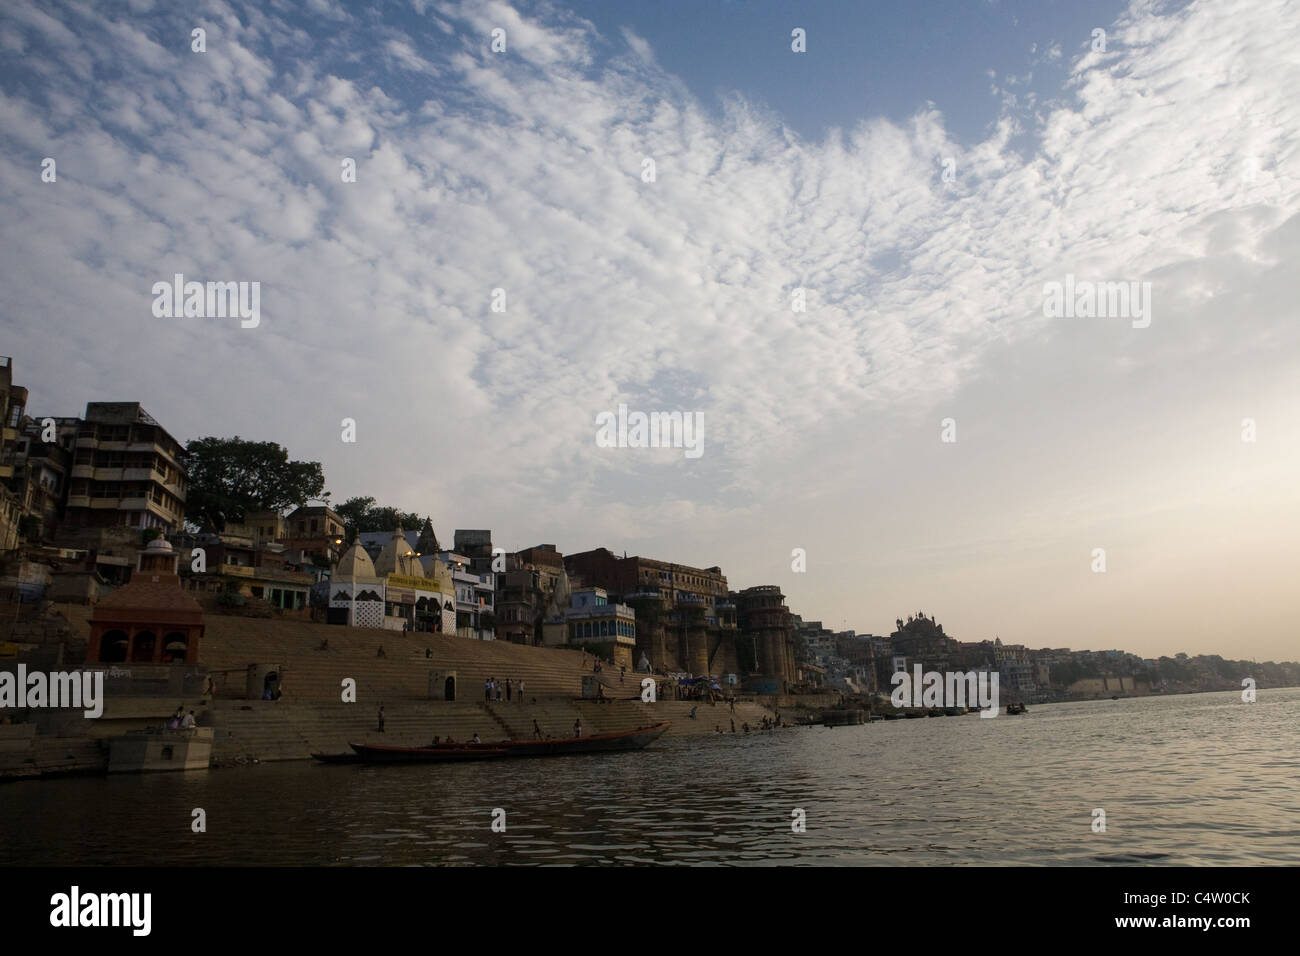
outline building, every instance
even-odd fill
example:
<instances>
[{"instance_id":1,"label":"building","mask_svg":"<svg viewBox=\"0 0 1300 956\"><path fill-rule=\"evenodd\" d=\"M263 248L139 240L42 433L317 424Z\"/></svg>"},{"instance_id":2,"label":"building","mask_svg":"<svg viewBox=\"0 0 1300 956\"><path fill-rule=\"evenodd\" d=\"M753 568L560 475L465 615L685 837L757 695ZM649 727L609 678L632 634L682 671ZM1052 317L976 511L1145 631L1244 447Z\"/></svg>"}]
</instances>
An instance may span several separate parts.
<instances>
[{"instance_id":1,"label":"building","mask_svg":"<svg viewBox=\"0 0 1300 956\"><path fill-rule=\"evenodd\" d=\"M317 576L288 560L283 544L260 541L255 528L229 523L221 533L178 534L173 536L182 564L183 578L192 589L210 592L236 592L248 598L265 602L282 611L302 612L305 617L311 605L310 595Z\"/></svg>"},{"instance_id":2,"label":"building","mask_svg":"<svg viewBox=\"0 0 1300 956\"><path fill-rule=\"evenodd\" d=\"M78 428L63 522L68 529L88 529L112 527L157 528L167 533L179 530L184 522L187 481L181 445L137 403L89 403Z\"/></svg>"},{"instance_id":3,"label":"building","mask_svg":"<svg viewBox=\"0 0 1300 956\"><path fill-rule=\"evenodd\" d=\"M301 550L309 554L320 556L331 567L341 555L345 539L344 523L342 517L329 506L300 506L283 519L283 530L274 540L290 550Z\"/></svg>"},{"instance_id":4,"label":"building","mask_svg":"<svg viewBox=\"0 0 1300 956\"><path fill-rule=\"evenodd\" d=\"M177 554L166 539L160 537L152 540L139 554L137 569L127 584L100 600L91 615L87 663L109 663L196 664L204 625L200 606L182 587L177 572Z\"/></svg>"},{"instance_id":5,"label":"building","mask_svg":"<svg viewBox=\"0 0 1300 956\"><path fill-rule=\"evenodd\" d=\"M778 586L755 586L732 595L738 611L740 634L752 660L743 659L748 655L742 653L741 668L752 675L745 683L758 693L785 693L797 677L794 652L794 632L792 618Z\"/></svg>"},{"instance_id":6,"label":"building","mask_svg":"<svg viewBox=\"0 0 1300 956\"><path fill-rule=\"evenodd\" d=\"M28 389L12 384L12 358L0 355L0 553L17 549L20 538L20 525L23 514L21 499L13 487L20 429L28 396Z\"/></svg>"},{"instance_id":7,"label":"building","mask_svg":"<svg viewBox=\"0 0 1300 956\"><path fill-rule=\"evenodd\" d=\"M30 541L51 539L62 518L79 422L77 418L65 418L36 420L25 417L13 460L14 468L11 486L18 498L24 514L32 520ZM46 442L47 435L53 439Z\"/></svg>"},{"instance_id":8,"label":"building","mask_svg":"<svg viewBox=\"0 0 1300 956\"><path fill-rule=\"evenodd\" d=\"M627 605L609 602L606 590L599 587L584 587L571 592L569 606L564 612L566 642L570 645L604 645L609 647L615 665L633 670L633 653L636 643L635 611Z\"/></svg>"},{"instance_id":9,"label":"building","mask_svg":"<svg viewBox=\"0 0 1300 956\"><path fill-rule=\"evenodd\" d=\"M358 539L342 556L330 580L328 623L355 627L382 628L384 624L385 602L385 583L377 574L373 563Z\"/></svg>"},{"instance_id":10,"label":"building","mask_svg":"<svg viewBox=\"0 0 1300 956\"><path fill-rule=\"evenodd\" d=\"M406 532L400 526L391 533L389 540L374 561L374 572L384 583L384 608L383 627L390 629L452 634L456 632L455 588L451 570L446 564L435 558L426 569L422 556L416 552ZM418 542L418 534L412 533Z\"/></svg>"},{"instance_id":11,"label":"building","mask_svg":"<svg viewBox=\"0 0 1300 956\"><path fill-rule=\"evenodd\" d=\"M454 533L453 551L469 558L471 568L479 572L493 571L493 547L490 530L467 530L457 529Z\"/></svg>"},{"instance_id":12,"label":"building","mask_svg":"<svg viewBox=\"0 0 1300 956\"><path fill-rule=\"evenodd\" d=\"M606 548L565 556L564 563L570 581L580 581L583 586L603 587L613 598L634 608L637 623L636 660L639 664L643 656L654 669L700 675L719 675L743 669L736 654L737 610L720 567L702 568L635 556L619 558Z\"/></svg>"},{"instance_id":13,"label":"building","mask_svg":"<svg viewBox=\"0 0 1300 956\"><path fill-rule=\"evenodd\" d=\"M492 640L496 638L494 617L496 582L497 575L490 570L480 571L473 570L470 557L452 552L443 551L436 558L450 569L455 595L456 623L456 633L464 637L483 640Z\"/></svg>"}]
</instances>

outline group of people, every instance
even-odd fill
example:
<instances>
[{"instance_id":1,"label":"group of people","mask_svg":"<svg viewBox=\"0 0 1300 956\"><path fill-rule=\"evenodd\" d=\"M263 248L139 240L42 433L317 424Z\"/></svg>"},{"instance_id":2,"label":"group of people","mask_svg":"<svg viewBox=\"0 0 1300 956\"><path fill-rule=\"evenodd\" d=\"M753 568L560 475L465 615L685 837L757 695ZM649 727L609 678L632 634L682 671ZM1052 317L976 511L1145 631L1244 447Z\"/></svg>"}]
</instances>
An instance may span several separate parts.
<instances>
[{"instance_id":1,"label":"group of people","mask_svg":"<svg viewBox=\"0 0 1300 956\"><path fill-rule=\"evenodd\" d=\"M504 693L504 701L508 702L517 699L519 703L524 703L524 683L522 679L516 682L511 679L507 678L503 685L493 677L489 677L485 682L485 701L489 703L494 702L502 702Z\"/></svg>"},{"instance_id":2,"label":"group of people","mask_svg":"<svg viewBox=\"0 0 1300 956\"><path fill-rule=\"evenodd\" d=\"M193 729L198 726L196 720L193 709L186 714L182 705L178 707L168 724L168 729L175 730L188 730Z\"/></svg>"}]
</instances>

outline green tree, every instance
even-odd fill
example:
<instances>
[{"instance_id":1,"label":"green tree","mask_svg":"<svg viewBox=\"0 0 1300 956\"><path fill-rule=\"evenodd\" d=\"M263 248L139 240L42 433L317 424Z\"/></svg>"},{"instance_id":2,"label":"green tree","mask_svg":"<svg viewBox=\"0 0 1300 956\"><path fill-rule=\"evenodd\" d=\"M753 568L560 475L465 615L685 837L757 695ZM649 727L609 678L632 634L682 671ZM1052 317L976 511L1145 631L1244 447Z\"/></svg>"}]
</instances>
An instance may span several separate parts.
<instances>
[{"instance_id":1,"label":"green tree","mask_svg":"<svg viewBox=\"0 0 1300 956\"><path fill-rule=\"evenodd\" d=\"M344 521L345 533L348 542L354 541L360 531L391 531L400 523L404 530L414 530L423 526L426 519L413 512L406 512L394 507L376 507L374 497L358 496L349 499L334 509Z\"/></svg>"},{"instance_id":2,"label":"green tree","mask_svg":"<svg viewBox=\"0 0 1300 956\"><path fill-rule=\"evenodd\" d=\"M261 510L279 511L324 496L324 477L320 462L290 461L286 448L275 443L246 441L236 436L232 438L204 437L190 441L186 447L189 487L186 503L186 519L206 531L222 531L228 523L241 523L248 513Z\"/></svg>"}]
</instances>

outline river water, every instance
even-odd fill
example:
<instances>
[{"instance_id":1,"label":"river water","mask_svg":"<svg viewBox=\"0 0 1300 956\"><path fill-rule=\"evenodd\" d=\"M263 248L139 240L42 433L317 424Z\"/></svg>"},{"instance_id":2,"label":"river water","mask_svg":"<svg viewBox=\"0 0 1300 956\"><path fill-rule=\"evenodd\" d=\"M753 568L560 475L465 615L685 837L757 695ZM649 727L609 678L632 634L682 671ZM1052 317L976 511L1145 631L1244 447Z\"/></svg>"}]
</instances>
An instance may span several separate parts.
<instances>
[{"instance_id":1,"label":"river water","mask_svg":"<svg viewBox=\"0 0 1300 956\"><path fill-rule=\"evenodd\" d=\"M0 865L140 865L739 864L1031 864L1300 864L1300 689L1262 690L1255 704L1229 693L1037 706L1024 716L930 718L838 728L801 728L754 735L664 738L640 753L469 764L377 767L296 763L202 772L18 782L0 786ZM206 811L206 833L191 832L193 809ZM504 810L505 832L493 832L493 810ZM1094 832L1094 809L1105 810L1105 832ZM795 832L796 809L804 811L806 832Z\"/></svg>"}]
</instances>

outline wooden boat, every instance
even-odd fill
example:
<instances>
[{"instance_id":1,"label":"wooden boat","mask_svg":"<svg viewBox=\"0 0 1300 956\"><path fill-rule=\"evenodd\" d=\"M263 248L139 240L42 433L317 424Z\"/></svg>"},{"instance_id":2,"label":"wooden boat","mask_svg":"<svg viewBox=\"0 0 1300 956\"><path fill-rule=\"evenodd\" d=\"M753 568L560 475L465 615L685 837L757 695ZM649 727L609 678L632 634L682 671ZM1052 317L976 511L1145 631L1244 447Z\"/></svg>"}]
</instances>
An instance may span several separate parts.
<instances>
[{"instance_id":1,"label":"wooden boat","mask_svg":"<svg viewBox=\"0 0 1300 956\"><path fill-rule=\"evenodd\" d=\"M371 763L438 762L519 757L551 756L635 750L644 748L668 730L670 723L663 723L631 731L614 732L581 737L553 738L538 740L506 740L493 742L444 744L421 747L404 747L350 743L359 761Z\"/></svg>"},{"instance_id":2,"label":"wooden boat","mask_svg":"<svg viewBox=\"0 0 1300 956\"><path fill-rule=\"evenodd\" d=\"M312 758L318 761L326 763L355 763L360 762L360 758L354 752L350 752L332 754L317 752L311 754Z\"/></svg>"},{"instance_id":3,"label":"wooden boat","mask_svg":"<svg viewBox=\"0 0 1300 956\"><path fill-rule=\"evenodd\" d=\"M1006 710L1007 715L1021 715L1027 713L1027 707L1022 703L1008 703Z\"/></svg>"}]
</instances>

